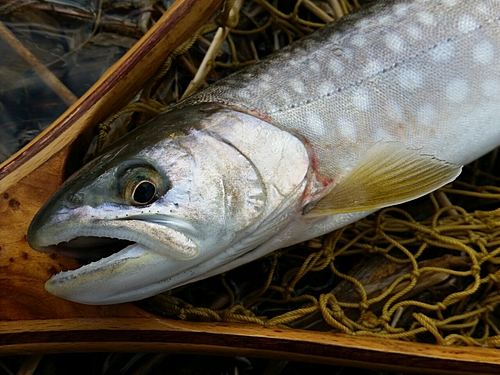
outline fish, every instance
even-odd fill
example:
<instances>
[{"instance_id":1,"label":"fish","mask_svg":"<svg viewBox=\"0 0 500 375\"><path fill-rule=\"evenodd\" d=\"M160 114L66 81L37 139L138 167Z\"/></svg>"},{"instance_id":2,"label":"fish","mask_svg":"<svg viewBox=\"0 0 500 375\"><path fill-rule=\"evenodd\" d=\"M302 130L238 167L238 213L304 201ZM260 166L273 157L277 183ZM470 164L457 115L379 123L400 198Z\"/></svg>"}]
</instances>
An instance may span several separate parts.
<instances>
[{"instance_id":1,"label":"fish","mask_svg":"<svg viewBox=\"0 0 500 375\"><path fill-rule=\"evenodd\" d=\"M27 236L30 246L37 251L59 254L85 260L84 266L56 274L44 284L48 293L83 304L112 304L138 300L233 269L280 248L316 237L352 223L379 209L415 199L455 180L463 166L500 145L500 0L380 0L330 24L252 66L219 81L134 130L69 178L32 219Z\"/></svg>"}]
</instances>

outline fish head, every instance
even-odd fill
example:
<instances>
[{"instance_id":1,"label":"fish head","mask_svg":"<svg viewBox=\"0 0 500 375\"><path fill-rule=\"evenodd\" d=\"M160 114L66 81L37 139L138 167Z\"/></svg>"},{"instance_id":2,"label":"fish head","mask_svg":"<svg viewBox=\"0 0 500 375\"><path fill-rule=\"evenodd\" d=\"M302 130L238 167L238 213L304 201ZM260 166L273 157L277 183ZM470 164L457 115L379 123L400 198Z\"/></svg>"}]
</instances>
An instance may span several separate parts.
<instances>
[{"instance_id":1,"label":"fish head","mask_svg":"<svg viewBox=\"0 0 500 375\"><path fill-rule=\"evenodd\" d=\"M141 299L196 279L203 278L204 274L232 261L266 240L269 228L284 220L292 209L299 213L298 203L308 168L308 155L304 152L301 172L294 171L294 178L283 178L263 169L262 165L270 155L260 155L255 148L235 145L241 137L230 130L236 123L263 122L252 116L227 110L213 110L194 107L169 112L130 133L106 152L77 172L47 201L32 221L27 236L30 246L41 252L56 253L90 262L75 270L65 271L53 276L46 284L46 289L53 294L74 301L90 304L109 304ZM276 186L291 184L284 189L292 195L280 195L284 190L276 192ZM266 231L261 228L264 221L269 222ZM300 149L301 142L297 140L294 144Z\"/></svg>"}]
</instances>

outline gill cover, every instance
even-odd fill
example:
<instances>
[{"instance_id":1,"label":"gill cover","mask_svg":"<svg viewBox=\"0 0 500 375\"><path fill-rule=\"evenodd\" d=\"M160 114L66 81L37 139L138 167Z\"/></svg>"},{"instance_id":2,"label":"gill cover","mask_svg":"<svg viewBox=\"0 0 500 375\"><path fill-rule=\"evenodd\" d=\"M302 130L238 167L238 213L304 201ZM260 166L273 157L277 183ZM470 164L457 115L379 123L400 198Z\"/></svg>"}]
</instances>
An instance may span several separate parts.
<instances>
[{"instance_id":1,"label":"gill cover","mask_svg":"<svg viewBox=\"0 0 500 375\"><path fill-rule=\"evenodd\" d=\"M309 171L309 155L303 143L296 137L250 115L213 106L197 106L168 112L132 132L70 178L36 215L29 228L28 241L34 249L44 252L53 252L90 261L80 268L55 275L46 285L47 291L64 298L88 304L109 304L140 299L195 280L224 267L229 267L243 255L268 240L271 234L286 226L293 213L300 212L300 204ZM272 158L269 153L268 144L274 145ZM275 174L276 170L284 172L286 177ZM262 143L263 136L268 143Z\"/></svg>"}]
</instances>

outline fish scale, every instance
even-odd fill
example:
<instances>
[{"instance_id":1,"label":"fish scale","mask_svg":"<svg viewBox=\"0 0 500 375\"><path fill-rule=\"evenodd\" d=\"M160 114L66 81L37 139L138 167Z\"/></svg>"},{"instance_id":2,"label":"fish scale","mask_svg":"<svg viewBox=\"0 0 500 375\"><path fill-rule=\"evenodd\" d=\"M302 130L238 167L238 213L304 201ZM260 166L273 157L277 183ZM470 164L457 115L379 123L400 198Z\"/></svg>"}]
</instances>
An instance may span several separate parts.
<instances>
[{"instance_id":1,"label":"fish scale","mask_svg":"<svg viewBox=\"0 0 500 375\"><path fill-rule=\"evenodd\" d=\"M318 236L353 222L378 209L420 197L456 179L463 164L472 161L500 144L500 66L497 62L500 51L500 0L379 1L327 26L270 57L215 84L128 134L68 180L34 217L28 232L28 243L39 251L97 260L82 267L55 275L45 284L48 291L63 298L87 304L112 304L140 299L238 267L279 248ZM120 250L102 259L110 243Z\"/></svg>"},{"instance_id":2,"label":"fish scale","mask_svg":"<svg viewBox=\"0 0 500 375\"><path fill-rule=\"evenodd\" d=\"M337 178L353 168L362 154L376 142L405 140L409 147L422 149L441 158L462 164L472 161L484 152L482 148L471 154L462 152L477 138L483 143L483 134L471 133L468 128L471 121L484 123L484 129L478 126L477 131L482 132L488 128L492 142L484 147L494 148L500 134L500 88L499 39L500 1L380 1L325 27L265 60L240 73L236 73L187 100L184 105L189 105L206 102L224 104L240 110L255 111L281 127L303 135L313 144L320 163L319 170L325 177ZM442 150L443 141L456 146Z\"/></svg>"}]
</instances>

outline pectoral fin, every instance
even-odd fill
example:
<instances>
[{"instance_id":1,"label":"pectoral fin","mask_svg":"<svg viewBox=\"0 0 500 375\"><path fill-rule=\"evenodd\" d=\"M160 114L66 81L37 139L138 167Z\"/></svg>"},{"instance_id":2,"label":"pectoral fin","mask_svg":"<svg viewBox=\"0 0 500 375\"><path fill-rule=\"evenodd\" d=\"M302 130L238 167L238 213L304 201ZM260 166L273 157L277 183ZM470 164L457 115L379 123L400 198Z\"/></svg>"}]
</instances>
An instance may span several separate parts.
<instances>
[{"instance_id":1,"label":"pectoral fin","mask_svg":"<svg viewBox=\"0 0 500 375\"><path fill-rule=\"evenodd\" d=\"M319 216L378 209L392 205L399 204L422 196L452 181L460 174L462 167L436 158L431 155L422 155L419 150L409 150L402 143L396 142L379 143L370 149L356 167L335 186L330 193L318 201L314 207L305 214L309 216Z\"/></svg>"}]
</instances>

